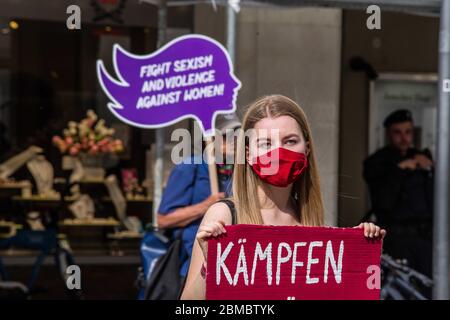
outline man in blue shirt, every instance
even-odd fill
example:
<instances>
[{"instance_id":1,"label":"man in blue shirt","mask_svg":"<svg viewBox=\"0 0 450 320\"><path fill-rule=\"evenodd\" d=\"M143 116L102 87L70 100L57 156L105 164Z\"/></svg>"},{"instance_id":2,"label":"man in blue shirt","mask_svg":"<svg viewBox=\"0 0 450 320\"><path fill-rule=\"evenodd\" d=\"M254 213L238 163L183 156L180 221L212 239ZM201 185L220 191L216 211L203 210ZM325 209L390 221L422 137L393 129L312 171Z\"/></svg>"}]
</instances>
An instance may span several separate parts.
<instances>
[{"instance_id":1,"label":"man in blue shirt","mask_svg":"<svg viewBox=\"0 0 450 320\"><path fill-rule=\"evenodd\" d=\"M219 194L211 194L208 168L208 164L202 160L200 164L194 155L189 160L175 166L170 175L161 200L160 206L158 210L158 225L160 229L174 228L178 231L183 231L182 238L184 246L189 257L183 264L180 271L181 277L186 277L190 261L190 258L196 234L202 218L205 213L210 206L219 200L230 195L231 187L231 181L232 165L228 164L217 164L218 168ZM216 127L222 134L222 152L225 159L234 153L234 149L225 146L225 134L229 133L230 129L235 130L239 129L241 125L238 119L235 115L219 115L216 119Z\"/></svg>"}]
</instances>

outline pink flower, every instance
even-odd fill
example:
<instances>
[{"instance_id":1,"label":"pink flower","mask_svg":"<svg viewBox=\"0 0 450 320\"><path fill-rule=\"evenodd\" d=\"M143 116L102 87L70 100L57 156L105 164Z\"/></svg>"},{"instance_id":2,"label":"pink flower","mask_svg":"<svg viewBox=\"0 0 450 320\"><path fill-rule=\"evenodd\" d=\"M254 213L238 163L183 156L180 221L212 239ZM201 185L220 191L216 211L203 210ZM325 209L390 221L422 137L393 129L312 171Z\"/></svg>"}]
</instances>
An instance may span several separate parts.
<instances>
[{"instance_id":1,"label":"pink flower","mask_svg":"<svg viewBox=\"0 0 450 320\"><path fill-rule=\"evenodd\" d=\"M58 148L61 153L65 153L68 147L66 143L61 137L57 136L53 136L52 139L53 144Z\"/></svg>"},{"instance_id":2,"label":"pink flower","mask_svg":"<svg viewBox=\"0 0 450 320\"><path fill-rule=\"evenodd\" d=\"M89 151L89 153L94 155L95 153L96 155L99 149L97 145L93 145L93 147L92 145Z\"/></svg>"},{"instance_id":3,"label":"pink flower","mask_svg":"<svg viewBox=\"0 0 450 320\"><path fill-rule=\"evenodd\" d=\"M74 141L73 142L73 138L69 136L70 137L66 137L65 140L66 144L68 145L72 145Z\"/></svg>"},{"instance_id":4,"label":"pink flower","mask_svg":"<svg viewBox=\"0 0 450 320\"><path fill-rule=\"evenodd\" d=\"M82 149L88 149L89 145L88 143L88 139L85 137L84 136L81 140L81 143Z\"/></svg>"},{"instance_id":5,"label":"pink flower","mask_svg":"<svg viewBox=\"0 0 450 320\"><path fill-rule=\"evenodd\" d=\"M52 141L54 144L58 144L62 142L63 142L63 141L60 136L55 135L55 136L52 137Z\"/></svg>"},{"instance_id":6,"label":"pink flower","mask_svg":"<svg viewBox=\"0 0 450 320\"><path fill-rule=\"evenodd\" d=\"M98 142L99 147L100 146L104 146L108 144L109 143L109 139L105 138L104 138Z\"/></svg>"},{"instance_id":7,"label":"pink flower","mask_svg":"<svg viewBox=\"0 0 450 320\"><path fill-rule=\"evenodd\" d=\"M79 150L77 147L73 146L71 147L70 147L69 151L70 155L74 156L78 154Z\"/></svg>"}]
</instances>

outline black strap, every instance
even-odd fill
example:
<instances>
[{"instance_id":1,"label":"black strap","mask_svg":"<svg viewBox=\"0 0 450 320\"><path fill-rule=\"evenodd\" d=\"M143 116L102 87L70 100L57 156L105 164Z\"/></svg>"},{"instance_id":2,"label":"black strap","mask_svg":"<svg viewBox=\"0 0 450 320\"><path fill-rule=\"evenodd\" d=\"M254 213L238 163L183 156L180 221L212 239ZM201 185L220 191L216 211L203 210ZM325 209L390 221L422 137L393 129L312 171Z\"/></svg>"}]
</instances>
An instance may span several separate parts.
<instances>
[{"instance_id":1,"label":"black strap","mask_svg":"<svg viewBox=\"0 0 450 320\"><path fill-rule=\"evenodd\" d=\"M232 225L235 225L237 223L236 212L235 206L233 201L229 199L223 199L218 201L218 202L222 202L226 204L230 210L232 217Z\"/></svg>"}]
</instances>

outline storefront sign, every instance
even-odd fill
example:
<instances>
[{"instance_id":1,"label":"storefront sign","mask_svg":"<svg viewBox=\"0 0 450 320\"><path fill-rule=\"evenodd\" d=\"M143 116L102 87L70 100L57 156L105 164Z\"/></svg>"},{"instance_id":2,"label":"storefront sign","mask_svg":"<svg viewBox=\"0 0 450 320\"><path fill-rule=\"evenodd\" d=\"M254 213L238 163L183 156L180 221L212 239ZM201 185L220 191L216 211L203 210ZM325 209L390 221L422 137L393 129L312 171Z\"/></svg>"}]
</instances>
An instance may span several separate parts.
<instances>
[{"instance_id":1,"label":"storefront sign","mask_svg":"<svg viewBox=\"0 0 450 320\"><path fill-rule=\"evenodd\" d=\"M208 256L206 286L206 299L237 299L306 300L315 299L319 300L342 299L380 299L380 265L382 241L365 238L363 229L347 228L289 227L246 225L226 226L227 233L208 241Z\"/></svg>"},{"instance_id":2,"label":"storefront sign","mask_svg":"<svg viewBox=\"0 0 450 320\"><path fill-rule=\"evenodd\" d=\"M115 44L113 51L113 62L117 80L106 71L102 61L97 62L97 75L102 88L111 101L107 106L114 115L123 121L131 125L144 128L155 128L167 126L182 119L190 117L197 120L205 135L213 134L215 116L219 113L230 113L235 112L237 93L241 85L233 73L233 66L225 48L218 42L208 37L200 35L187 35L175 39L154 53L144 56L133 55Z\"/></svg>"}]
</instances>

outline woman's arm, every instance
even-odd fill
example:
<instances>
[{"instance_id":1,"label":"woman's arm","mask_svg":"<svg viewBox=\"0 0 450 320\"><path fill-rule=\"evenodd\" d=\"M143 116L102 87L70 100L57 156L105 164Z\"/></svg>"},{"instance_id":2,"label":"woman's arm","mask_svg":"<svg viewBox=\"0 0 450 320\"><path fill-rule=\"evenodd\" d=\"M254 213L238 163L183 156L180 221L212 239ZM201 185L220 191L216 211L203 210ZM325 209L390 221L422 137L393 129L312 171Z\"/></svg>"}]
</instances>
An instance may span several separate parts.
<instances>
[{"instance_id":1,"label":"woman's arm","mask_svg":"<svg viewBox=\"0 0 450 320\"><path fill-rule=\"evenodd\" d=\"M198 241L195 241L193 248L189 269L184 289L181 296L180 300L205 300L206 285L206 281L202 278L201 271L202 265L205 260L204 259L203 254Z\"/></svg>"},{"instance_id":2,"label":"woman's arm","mask_svg":"<svg viewBox=\"0 0 450 320\"><path fill-rule=\"evenodd\" d=\"M210 207L204 216L197 233L196 240L194 244L188 273L184 289L181 296L181 300L204 300L206 291L206 282L201 275L201 270L204 263L206 267L207 245L207 239L213 236L217 236L221 234L225 231L223 225L230 225L232 221L231 213L227 205L219 202Z\"/></svg>"}]
</instances>

